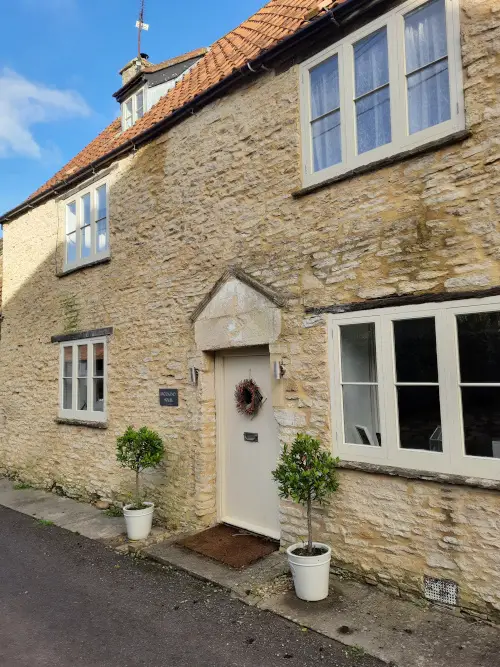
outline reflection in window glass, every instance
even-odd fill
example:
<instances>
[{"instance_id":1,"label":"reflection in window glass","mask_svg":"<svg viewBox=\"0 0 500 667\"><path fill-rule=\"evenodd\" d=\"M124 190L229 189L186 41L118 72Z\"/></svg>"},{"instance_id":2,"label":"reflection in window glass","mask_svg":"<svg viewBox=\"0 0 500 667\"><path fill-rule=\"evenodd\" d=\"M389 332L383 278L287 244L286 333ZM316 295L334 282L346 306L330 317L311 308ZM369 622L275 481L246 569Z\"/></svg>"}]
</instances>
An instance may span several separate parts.
<instances>
[{"instance_id":1,"label":"reflection in window glass","mask_svg":"<svg viewBox=\"0 0 500 667\"><path fill-rule=\"evenodd\" d=\"M103 412L104 410L104 382L103 378L94 378L94 411Z\"/></svg>"},{"instance_id":2,"label":"reflection in window glass","mask_svg":"<svg viewBox=\"0 0 500 667\"><path fill-rule=\"evenodd\" d=\"M466 455L491 458L500 458L500 386L480 386L487 384L500 384L500 312L475 313L456 315L459 353L463 424Z\"/></svg>"},{"instance_id":3,"label":"reflection in window glass","mask_svg":"<svg viewBox=\"0 0 500 667\"><path fill-rule=\"evenodd\" d=\"M73 352L71 346L65 346L64 349L63 377L70 378L72 377L72 364Z\"/></svg>"},{"instance_id":4,"label":"reflection in window glass","mask_svg":"<svg viewBox=\"0 0 500 667\"><path fill-rule=\"evenodd\" d=\"M139 91L136 96L136 113L137 119L141 119L144 114L144 95L143 91Z\"/></svg>"},{"instance_id":5,"label":"reflection in window glass","mask_svg":"<svg viewBox=\"0 0 500 667\"><path fill-rule=\"evenodd\" d=\"M72 409L72 378L63 378L63 409Z\"/></svg>"},{"instance_id":6,"label":"reflection in window glass","mask_svg":"<svg viewBox=\"0 0 500 667\"><path fill-rule=\"evenodd\" d=\"M500 383L500 312L484 312L457 315L457 326L460 362L460 375L462 383Z\"/></svg>"},{"instance_id":7,"label":"reflection in window glass","mask_svg":"<svg viewBox=\"0 0 500 667\"><path fill-rule=\"evenodd\" d=\"M88 382L87 384L88 368L88 347L86 344L78 346L78 393L77 410L87 410L88 403L87 392Z\"/></svg>"},{"instance_id":8,"label":"reflection in window glass","mask_svg":"<svg viewBox=\"0 0 500 667\"><path fill-rule=\"evenodd\" d=\"M360 41L354 46L356 111L358 153L361 154L391 141L391 124L389 78L387 29L383 28Z\"/></svg>"},{"instance_id":9,"label":"reflection in window glass","mask_svg":"<svg viewBox=\"0 0 500 667\"><path fill-rule=\"evenodd\" d=\"M361 324L340 326L341 339L342 393L345 443L373 446L380 446L381 442L378 396L375 330L374 323L365 323Z\"/></svg>"},{"instance_id":10,"label":"reflection in window glass","mask_svg":"<svg viewBox=\"0 0 500 667\"><path fill-rule=\"evenodd\" d=\"M76 246L76 228L77 224L76 207L76 202L72 202L66 206L66 261L70 263L75 261L77 253Z\"/></svg>"},{"instance_id":11,"label":"reflection in window glass","mask_svg":"<svg viewBox=\"0 0 500 667\"><path fill-rule=\"evenodd\" d=\"M442 452L441 422L439 386L398 386L397 390L400 443L401 448L410 449Z\"/></svg>"},{"instance_id":12,"label":"reflection in window glass","mask_svg":"<svg viewBox=\"0 0 500 667\"><path fill-rule=\"evenodd\" d=\"M94 405L93 407L94 411L104 412L104 343L98 343L93 346L94 350L94 372L93 370L94 378L93 382L94 384L93 388L94 394Z\"/></svg>"},{"instance_id":13,"label":"reflection in window glass","mask_svg":"<svg viewBox=\"0 0 500 667\"><path fill-rule=\"evenodd\" d=\"M500 458L500 387L466 387L461 387L462 401L463 421L466 455L471 456L494 458Z\"/></svg>"},{"instance_id":14,"label":"reflection in window glass","mask_svg":"<svg viewBox=\"0 0 500 667\"><path fill-rule=\"evenodd\" d=\"M106 184L96 190L96 208L97 212L96 233L96 242L97 252L101 252L107 249L108 244L107 237L108 237L107 230L107 207Z\"/></svg>"},{"instance_id":15,"label":"reflection in window glass","mask_svg":"<svg viewBox=\"0 0 500 667\"><path fill-rule=\"evenodd\" d=\"M377 382L377 372L375 338L375 326L373 322L353 325L341 326L341 350L342 378L343 382Z\"/></svg>"},{"instance_id":16,"label":"reflection in window glass","mask_svg":"<svg viewBox=\"0 0 500 667\"><path fill-rule=\"evenodd\" d=\"M442 432L439 388L435 321L434 317L428 317L393 321L396 369L396 378L400 447L404 449L410 449L442 452ZM421 386L424 382L428 386Z\"/></svg>"},{"instance_id":17,"label":"reflection in window glass","mask_svg":"<svg viewBox=\"0 0 500 667\"><path fill-rule=\"evenodd\" d=\"M394 334L397 382L410 382L414 383L425 382L438 382L438 375L436 341L435 319L431 317L418 319L398 320L394 321Z\"/></svg>"},{"instance_id":18,"label":"reflection in window glass","mask_svg":"<svg viewBox=\"0 0 500 667\"><path fill-rule=\"evenodd\" d=\"M314 170L318 171L341 162L342 158L341 151L340 106L339 75L338 59L336 55L311 70L310 75L313 154Z\"/></svg>"}]
</instances>

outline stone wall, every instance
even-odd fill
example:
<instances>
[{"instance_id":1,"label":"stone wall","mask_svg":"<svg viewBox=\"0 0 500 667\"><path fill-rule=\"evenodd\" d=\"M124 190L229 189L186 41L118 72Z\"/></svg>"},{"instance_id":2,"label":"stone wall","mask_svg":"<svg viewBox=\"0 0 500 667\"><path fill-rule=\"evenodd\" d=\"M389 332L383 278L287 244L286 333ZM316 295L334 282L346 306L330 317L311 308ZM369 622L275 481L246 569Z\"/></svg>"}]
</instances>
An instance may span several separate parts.
<instances>
[{"instance_id":1,"label":"stone wall","mask_svg":"<svg viewBox=\"0 0 500 667\"><path fill-rule=\"evenodd\" d=\"M112 257L110 263L57 278L61 266L63 203L50 201L5 226L3 313L0 377L0 464L3 470L40 485L59 484L69 495L125 498L133 478L115 464L115 438L130 423L155 427L166 441L167 455L164 467L148 476L149 493L170 525L206 525L215 521L215 411L212 355L198 351L190 315L229 266L236 265L271 289L290 295L281 315L281 333L270 352L283 358L286 373L283 402L276 409L281 441L290 441L300 428L331 442L326 320L305 317L304 308L369 299L383 295L482 288L500 285L500 136L500 12L494 0L463 0L461 13L468 139L446 147L330 186L298 199L290 194L300 186L298 68L266 74L232 92L118 164L111 177L110 213ZM336 564L400 593L421 594L423 574L457 580L463 607L497 620L500 610L500 553L494 544L500 527L500 498L493 492L343 470L341 490L333 505L317 511L319 537L332 543ZM58 348L49 337L67 330L83 330L113 325L109 346L109 419L106 431L58 424ZM284 503L282 509L283 542L289 542L305 531L299 509ZM158 387L178 387L180 408L169 410L158 405ZM199 386L189 384L188 369L193 364L202 369Z\"/></svg>"}]
</instances>

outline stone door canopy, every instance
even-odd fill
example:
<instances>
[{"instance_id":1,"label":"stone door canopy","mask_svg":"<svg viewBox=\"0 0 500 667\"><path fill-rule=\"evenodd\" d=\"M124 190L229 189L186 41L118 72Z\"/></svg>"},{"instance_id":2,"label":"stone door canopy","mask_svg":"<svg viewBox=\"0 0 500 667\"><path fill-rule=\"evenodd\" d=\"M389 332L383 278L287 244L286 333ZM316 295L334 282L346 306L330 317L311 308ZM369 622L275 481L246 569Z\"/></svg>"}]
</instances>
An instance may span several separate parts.
<instances>
[{"instance_id":1,"label":"stone door canopy","mask_svg":"<svg viewBox=\"0 0 500 667\"><path fill-rule=\"evenodd\" d=\"M277 340L281 331L281 307L285 305L287 297L261 284L239 268L230 267L222 276L206 296L191 316L195 329L195 339L198 350L205 351L260 345L269 345Z\"/></svg>"}]
</instances>

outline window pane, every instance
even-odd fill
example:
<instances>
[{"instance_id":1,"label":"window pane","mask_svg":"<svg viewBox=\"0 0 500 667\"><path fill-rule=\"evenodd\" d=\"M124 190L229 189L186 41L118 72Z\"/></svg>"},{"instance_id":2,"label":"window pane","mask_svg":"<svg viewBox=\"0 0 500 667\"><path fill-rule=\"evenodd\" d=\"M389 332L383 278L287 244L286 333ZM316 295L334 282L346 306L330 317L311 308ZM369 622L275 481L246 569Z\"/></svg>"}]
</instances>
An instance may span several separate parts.
<instances>
[{"instance_id":1,"label":"window pane","mask_svg":"<svg viewBox=\"0 0 500 667\"><path fill-rule=\"evenodd\" d=\"M310 75L311 103L311 116L313 120L329 112L339 108L340 104L339 88L338 55L331 58L311 70Z\"/></svg>"},{"instance_id":2,"label":"window pane","mask_svg":"<svg viewBox=\"0 0 500 667\"><path fill-rule=\"evenodd\" d=\"M446 60L430 66L413 74L408 77L409 132L411 134L446 121L451 118L448 64Z\"/></svg>"},{"instance_id":3,"label":"window pane","mask_svg":"<svg viewBox=\"0 0 500 667\"><path fill-rule=\"evenodd\" d=\"M93 407L94 411L103 412L104 410L104 378L94 378L93 383L94 381L94 403Z\"/></svg>"},{"instance_id":4,"label":"window pane","mask_svg":"<svg viewBox=\"0 0 500 667\"><path fill-rule=\"evenodd\" d=\"M76 231L76 202L72 202L66 206L66 233L69 234Z\"/></svg>"},{"instance_id":5,"label":"window pane","mask_svg":"<svg viewBox=\"0 0 500 667\"><path fill-rule=\"evenodd\" d=\"M88 410L87 393L87 378L78 378L78 393L77 410Z\"/></svg>"},{"instance_id":6,"label":"window pane","mask_svg":"<svg viewBox=\"0 0 500 667\"><path fill-rule=\"evenodd\" d=\"M98 343L94 345L94 376L97 377L97 376L102 377L104 374L104 343Z\"/></svg>"},{"instance_id":7,"label":"window pane","mask_svg":"<svg viewBox=\"0 0 500 667\"><path fill-rule=\"evenodd\" d=\"M125 128L128 128L132 126L132 101L131 99L124 103L124 114Z\"/></svg>"},{"instance_id":8,"label":"window pane","mask_svg":"<svg viewBox=\"0 0 500 667\"><path fill-rule=\"evenodd\" d=\"M486 312L458 315L457 319L458 339L459 348L461 383L500 383L500 312Z\"/></svg>"},{"instance_id":9,"label":"window pane","mask_svg":"<svg viewBox=\"0 0 500 667\"><path fill-rule=\"evenodd\" d=\"M379 422L378 386L365 386L347 385L342 387L343 395L344 432L345 442L351 444L362 444L372 446L380 446L381 440Z\"/></svg>"},{"instance_id":10,"label":"window pane","mask_svg":"<svg viewBox=\"0 0 500 667\"><path fill-rule=\"evenodd\" d=\"M401 448L434 451L442 451L441 422L439 391L438 387L418 387L397 387L398 406L399 414L400 444Z\"/></svg>"},{"instance_id":11,"label":"window pane","mask_svg":"<svg viewBox=\"0 0 500 667\"><path fill-rule=\"evenodd\" d=\"M87 345L79 345L78 348L78 377L87 377L88 373L88 349Z\"/></svg>"},{"instance_id":12,"label":"window pane","mask_svg":"<svg viewBox=\"0 0 500 667\"><path fill-rule=\"evenodd\" d=\"M140 91L136 96L136 110L137 118L141 118L143 116L144 112L144 95L142 91Z\"/></svg>"},{"instance_id":13,"label":"window pane","mask_svg":"<svg viewBox=\"0 0 500 667\"><path fill-rule=\"evenodd\" d=\"M64 378L63 381L63 409L72 409L72 379Z\"/></svg>"},{"instance_id":14,"label":"window pane","mask_svg":"<svg viewBox=\"0 0 500 667\"><path fill-rule=\"evenodd\" d=\"M107 222L105 218L104 220L100 220L97 224L97 242L96 244L97 248L97 252L102 252L107 249Z\"/></svg>"},{"instance_id":15,"label":"window pane","mask_svg":"<svg viewBox=\"0 0 500 667\"><path fill-rule=\"evenodd\" d=\"M493 458L500 458L500 387L462 387L462 402L465 445L466 455Z\"/></svg>"},{"instance_id":16,"label":"window pane","mask_svg":"<svg viewBox=\"0 0 500 667\"><path fill-rule=\"evenodd\" d=\"M91 256L91 226L89 225L81 229L81 257L84 258Z\"/></svg>"},{"instance_id":17,"label":"window pane","mask_svg":"<svg viewBox=\"0 0 500 667\"><path fill-rule=\"evenodd\" d=\"M100 220L107 217L106 187L106 185L103 185L96 190L96 206L97 214L96 219Z\"/></svg>"},{"instance_id":18,"label":"window pane","mask_svg":"<svg viewBox=\"0 0 500 667\"><path fill-rule=\"evenodd\" d=\"M72 232L66 236L66 242L67 262L70 263L76 261L76 232Z\"/></svg>"},{"instance_id":19,"label":"window pane","mask_svg":"<svg viewBox=\"0 0 500 667\"><path fill-rule=\"evenodd\" d=\"M85 194L81 199L81 221L80 225L83 227L90 224L91 220L91 199L90 194Z\"/></svg>"},{"instance_id":20,"label":"window pane","mask_svg":"<svg viewBox=\"0 0 500 667\"><path fill-rule=\"evenodd\" d=\"M358 154L364 153L377 147L391 142L392 138L391 128L390 101L389 87L386 87L376 92L361 98L356 104Z\"/></svg>"},{"instance_id":21,"label":"window pane","mask_svg":"<svg viewBox=\"0 0 500 667\"><path fill-rule=\"evenodd\" d=\"M447 54L446 18L445 11L445 0L435 0L414 11L405 17L406 72L410 73L415 70L435 61Z\"/></svg>"},{"instance_id":22,"label":"window pane","mask_svg":"<svg viewBox=\"0 0 500 667\"><path fill-rule=\"evenodd\" d=\"M341 348L342 382L377 382L376 350L375 339L375 323L364 323L360 324L341 326Z\"/></svg>"},{"instance_id":23,"label":"window pane","mask_svg":"<svg viewBox=\"0 0 500 667\"><path fill-rule=\"evenodd\" d=\"M370 35L359 42L354 47L355 71L355 93L357 98L365 94L388 83L389 79L388 57L387 34L386 28L383 29Z\"/></svg>"},{"instance_id":24,"label":"window pane","mask_svg":"<svg viewBox=\"0 0 500 667\"><path fill-rule=\"evenodd\" d=\"M72 377L72 358L73 352L71 346L64 347L63 368L63 377L70 378Z\"/></svg>"},{"instance_id":25,"label":"window pane","mask_svg":"<svg viewBox=\"0 0 500 667\"><path fill-rule=\"evenodd\" d=\"M436 344L435 319L431 318L401 320L393 321L396 364L396 376L398 382L438 382L438 374Z\"/></svg>"},{"instance_id":26,"label":"window pane","mask_svg":"<svg viewBox=\"0 0 500 667\"><path fill-rule=\"evenodd\" d=\"M314 158L314 170L319 171L332 165L340 163L342 159L341 150L340 112L335 112L312 123L313 154Z\"/></svg>"}]
</instances>

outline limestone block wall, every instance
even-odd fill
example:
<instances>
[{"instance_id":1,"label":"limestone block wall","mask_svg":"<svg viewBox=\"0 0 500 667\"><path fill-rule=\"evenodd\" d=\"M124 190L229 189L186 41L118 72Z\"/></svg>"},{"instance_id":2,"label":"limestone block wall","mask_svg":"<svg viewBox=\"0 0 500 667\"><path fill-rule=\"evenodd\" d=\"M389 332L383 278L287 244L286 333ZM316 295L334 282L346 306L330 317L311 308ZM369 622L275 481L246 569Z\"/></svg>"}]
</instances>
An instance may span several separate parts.
<instances>
[{"instance_id":1,"label":"limestone block wall","mask_svg":"<svg viewBox=\"0 0 500 667\"><path fill-rule=\"evenodd\" d=\"M283 361L286 371L283 396L274 408L282 442L304 429L331 445L327 337L325 319L305 316L304 307L365 300L384 295L483 288L500 285L500 52L500 11L495 0L462 0L461 22L468 139L296 198L291 195L300 185L298 66L261 76L215 102L115 166L110 178L111 262L58 278L62 260L63 202L49 201L5 226L3 316L0 357L0 469L42 486L60 485L69 495L125 498L132 487L132 476L115 463L115 438L130 424L154 427L166 441L167 455L164 466L147 477L148 493L169 525L208 525L216 520L215 409L212 354L197 348L191 315L227 268L235 264L260 283L290 296L281 313L281 332L269 350ZM337 565L402 593L421 594L424 573L458 581L463 607L497 620L500 608L500 563L495 541L500 525L500 501L496 492L343 470L341 491L333 503L316 513L318 537L332 544ZM58 424L58 346L49 342L52 334L113 326L109 344L109 416L107 430ZM283 543L305 532L300 510L284 503L282 509ZM178 387L181 402L176 410L159 407L158 388ZM189 384L189 365L202 369L198 386Z\"/></svg>"}]
</instances>

